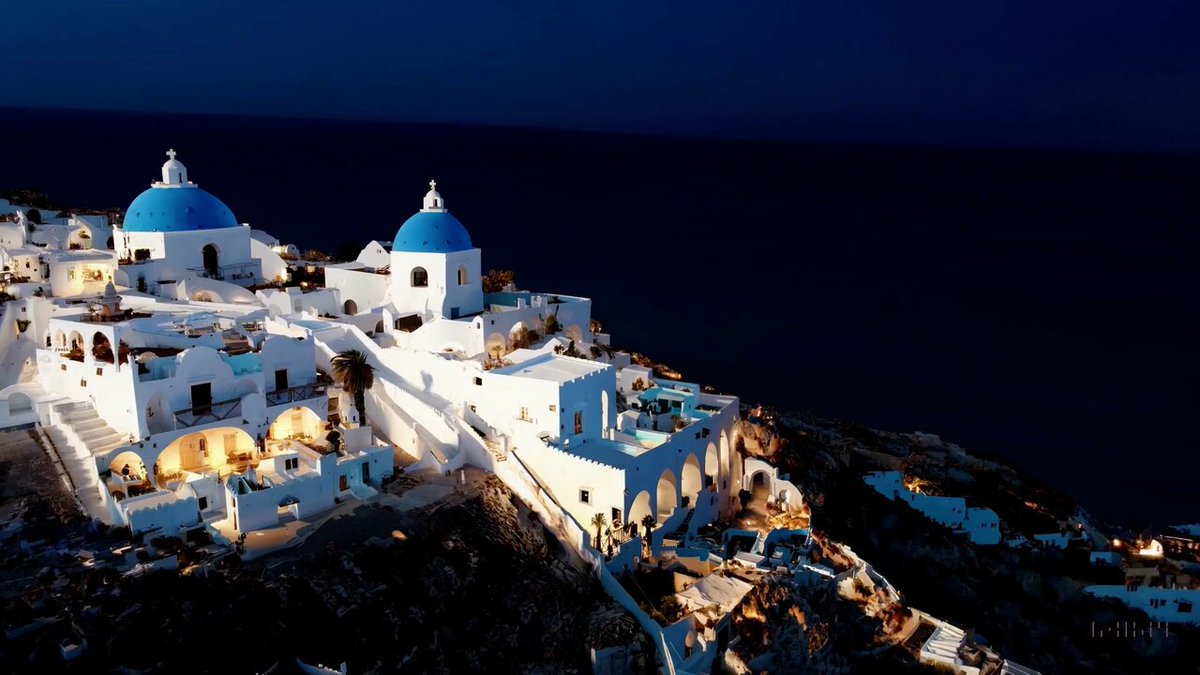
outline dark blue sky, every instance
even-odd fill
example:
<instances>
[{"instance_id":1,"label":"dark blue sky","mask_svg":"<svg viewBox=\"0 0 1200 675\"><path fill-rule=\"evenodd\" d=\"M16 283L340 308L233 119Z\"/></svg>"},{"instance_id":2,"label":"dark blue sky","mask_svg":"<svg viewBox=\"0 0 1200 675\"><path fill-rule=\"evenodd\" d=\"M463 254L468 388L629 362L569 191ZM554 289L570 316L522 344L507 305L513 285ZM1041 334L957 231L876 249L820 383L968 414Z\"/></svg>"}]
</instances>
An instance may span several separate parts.
<instances>
[{"instance_id":1,"label":"dark blue sky","mask_svg":"<svg viewBox=\"0 0 1200 675\"><path fill-rule=\"evenodd\" d=\"M1200 5L1196 0L1144 2L792 2L574 3L516 0L504 2L330 2L238 1L97 3L93 0L56 0L52 2L0 3L6 38L0 50L0 105L330 117L844 140L1197 151L1200 145Z\"/></svg>"}]
</instances>

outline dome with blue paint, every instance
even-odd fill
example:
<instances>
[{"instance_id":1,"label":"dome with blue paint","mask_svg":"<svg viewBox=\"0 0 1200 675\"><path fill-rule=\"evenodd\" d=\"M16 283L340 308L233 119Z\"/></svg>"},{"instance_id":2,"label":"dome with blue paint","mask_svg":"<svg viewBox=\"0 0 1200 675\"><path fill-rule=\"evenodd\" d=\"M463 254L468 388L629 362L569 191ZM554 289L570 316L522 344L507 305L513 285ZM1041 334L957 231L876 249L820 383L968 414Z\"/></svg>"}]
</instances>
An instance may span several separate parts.
<instances>
[{"instance_id":1,"label":"dome with blue paint","mask_svg":"<svg viewBox=\"0 0 1200 675\"><path fill-rule=\"evenodd\" d=\"M162 166L163 180L155 183L133 200L126 212L122 227L127 232L173 232L220 229L240 226L230 209L216 197L187 180L187 171L185 166L175 158L175 152L171 150L167 153L170 159Z\"/></svg>"},{"instance_id":2,"label":"dome with blue paint","mask_svg":"<svg viewBox=\"0 0 1200 675\"><path fill-rule=\"evenodd\" d=\"M461 222L446 210L444 201L436 189L436 181L430 181L430 190L424 198L424 208L408 219L397 232L392 244L392 251L422 253L447 253L468 250L473 248L468 232Z\"/></svg>"}]
</instances>

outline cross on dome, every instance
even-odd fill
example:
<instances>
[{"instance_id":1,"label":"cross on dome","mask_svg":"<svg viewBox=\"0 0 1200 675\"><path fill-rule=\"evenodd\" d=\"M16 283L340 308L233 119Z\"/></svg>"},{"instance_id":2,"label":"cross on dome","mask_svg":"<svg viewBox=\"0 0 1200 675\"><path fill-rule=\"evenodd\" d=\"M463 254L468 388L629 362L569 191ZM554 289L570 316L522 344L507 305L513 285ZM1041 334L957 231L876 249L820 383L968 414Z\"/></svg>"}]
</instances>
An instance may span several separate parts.
<instances>
[{"instance_id":1,"label":"cross on dome","mask_svg":"<svg viewBox=\"0 0 1200 675\"><path fill-rule=\"evenodd\" d=\"M177 152L172 148L165 151L168 159L162 166L162 181L153 185L159 187L186 187L194 185L187 179L187 169L177 158Z\"/></svg>"},{"instance_id":2,"label":"cross on dome","mask_svg":"<svg viewBox=\"0 0 1200 675\"><path fill-rule=\"evenodd\" d=\"M446 211L444 201L440 194L436 189L436 180L429 180L430 189L424 197L423 206L423 211Z\"/></svg>"}]
</instances>

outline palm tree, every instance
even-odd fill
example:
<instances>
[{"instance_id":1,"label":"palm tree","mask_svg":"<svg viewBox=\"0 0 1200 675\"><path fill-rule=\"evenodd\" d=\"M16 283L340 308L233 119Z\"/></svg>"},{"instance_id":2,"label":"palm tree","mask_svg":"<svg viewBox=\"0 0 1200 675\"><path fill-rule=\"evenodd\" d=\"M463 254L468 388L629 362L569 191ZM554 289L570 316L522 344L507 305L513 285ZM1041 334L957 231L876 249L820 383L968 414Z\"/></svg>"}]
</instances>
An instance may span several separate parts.
<instances>
[{"instance_id":1,"label":"palm tree","mask_svg":"<svg viewBox=\"0 0 1200 675\"><path fill-rule=\"evenodd\" d=\"M593 517L590 522L592 526L596 527L597 531L595 542L595 547L597 550L601 550L601 542L600 544L602 530L607 524L606 516L602 513L596 513Z\"/></svg>"},{"instance_id":2,"label":"palm tree","mask_svg":"<svg viewBox=\"0 0 1200 675\"><path fill-rule=\"evenodd\" d=\"M643 557L648 559L651 555L652 549L652 531L657 522L653 515L647 514L641 521L643 529Z\"/></svg>"},{"instance_id":3,"label":"palm tree","mask_svg":"<svg viewBox=\"0 0 1200 675\"><path fill-rule=\"evenodd\" d=\"M351 349L336 354L331 361L334 379L342 385L343 389L354 397L355 406L359 416L360 424L365 426L366 422L365 403L365 393L372 387L374 380L374 369L363 352Z\"/></svg>"}]
</instances>

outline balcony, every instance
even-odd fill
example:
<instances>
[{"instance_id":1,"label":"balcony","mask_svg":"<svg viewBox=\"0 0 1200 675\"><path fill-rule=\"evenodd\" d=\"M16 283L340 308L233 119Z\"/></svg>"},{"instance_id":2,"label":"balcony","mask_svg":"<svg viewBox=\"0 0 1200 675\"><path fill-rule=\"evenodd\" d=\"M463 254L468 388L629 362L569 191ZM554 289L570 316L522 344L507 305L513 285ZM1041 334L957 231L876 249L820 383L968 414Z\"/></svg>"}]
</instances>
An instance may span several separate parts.
<instances>
[{"instance_id":1,"label":"balcony","mask_svg":"<svg viewBox=\"0 0 1200 675\"><path fill-rule=\"evenodd\" d=\"M201 277L222 280L255 279L259 271L259 264L255 262L244 262L218 266L214 268L199 267L187 268Z\"/></svg>"},{"instance_id":2,"label":"balcony","mask_svg":"<svg viewBox=\"0 0 1200 675\"><path fill-rule=\"evenodd\" d=\"M300 385L265 393L265 397L268 406L272 406L296 403L310 399L324 397L327 389L326 385L314 383L312 384Z\"/></svg>"},{"instance_id":3,"label":"balcony","mask_svg":"<svg viewBox=\"0 0 1200 675\"><path fill-rule=\"evenodd\" d=\"M176 423L176 428L186 428L233 418L241 414L241 399L231 399L211 403L207 405L198 406L174 411L174 415Z\"/></svg>"}]
</instances>

